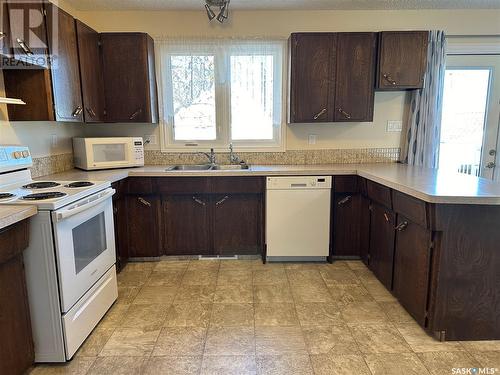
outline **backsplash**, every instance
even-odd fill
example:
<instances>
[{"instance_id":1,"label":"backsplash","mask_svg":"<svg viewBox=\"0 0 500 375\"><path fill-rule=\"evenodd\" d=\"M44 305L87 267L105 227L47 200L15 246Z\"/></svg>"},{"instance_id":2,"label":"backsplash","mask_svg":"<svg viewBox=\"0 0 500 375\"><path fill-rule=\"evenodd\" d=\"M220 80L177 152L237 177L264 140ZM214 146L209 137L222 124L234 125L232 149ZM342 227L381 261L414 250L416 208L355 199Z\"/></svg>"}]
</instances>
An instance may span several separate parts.
<instances>
[{"instance_id":1,"label":"backsplash","mask_svg":"<svg viewBox=\"0 0 500 375\"><path fill-rule=\"evenodd\" d=\"M73 157L73 153L67 153L63 154L60 154L43 157L33 158L33 165L31 169L31 173L33 178L66 171L74 168Z\"/></svg>"},{"instance_id":2,"label":"backsplash","mask_svg":"<svg viewBox=\"0 0 500 375\"><path fill-rule=\"evenodd\" d=\"M400 156L400 148L369 148L365 149L334 149L312 150L291 150L284 152L248 152L236 153L241 159L251 165L291 165L324 164L341 163L345 164L362 163L385 163L398 161ZM43 157L33 158L33 165L31 171L33 178L66 171L74 168L73 154L67 153ZM145 165L199 164L208 162L204 156L193 153L164 153L158 150L146 150L145 155ZM229 153L217 153L217 163L229 164Z\"/></svg>"},{"instance_id":3,"label":"backsplash","mask_svg":"<svg viewBox=\"0 0 500 375\"><path fill-rule=\"evenodd\" d=\"M400 156L400 148L369 148L365 149L333 149L311 150L290 150L283 152L235 152L239 157L247 163L251 165L291 165L324 164L341 163L345 164L364 163L385 163L398 161ZM191 153L164 153L158 150L150 150L145 152L145 161L146 165L198 164L199 163L206 163L207 159L202 155ZM217 162L223 164L229 164L229 153L217 153Z\"/></svg>"}]
</instances>

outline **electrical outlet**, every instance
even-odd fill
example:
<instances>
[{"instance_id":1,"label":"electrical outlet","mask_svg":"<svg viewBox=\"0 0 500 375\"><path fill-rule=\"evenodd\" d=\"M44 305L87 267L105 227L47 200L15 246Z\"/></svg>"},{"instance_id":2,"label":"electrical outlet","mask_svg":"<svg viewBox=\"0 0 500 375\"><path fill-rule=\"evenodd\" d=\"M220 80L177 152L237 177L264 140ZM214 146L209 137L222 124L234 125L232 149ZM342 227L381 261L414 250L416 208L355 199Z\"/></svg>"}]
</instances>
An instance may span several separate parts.
<instances>
[{"instance_id":1,"label":"electrical outlet","mask_svg":"<svg viewBox=\"0 0 500 375\"><path fill-rule=\"evenodd\" d=\"M308 139L309 146L310 145L315 145L317 140L317 135L315 134L309 134Z\"/></svg>"},{"instance_id":2,"label":"electrical outlet","mask_svg":"<svg viewBox=\"0 0 500 375\"><path fill-rule=\"evenodd\" d=\"M52 134L51 137L51 147L53 148L57 148L58 144L58 135L56 134Z\"/></svg>"},{"instance_id":3,"label":"electrical outlet","mask_svg":"<svg viewBox=\"0 0 500 375\"><path fill-rule=\"evenodd\" d=\"M401 132L402 130L402 121L398 120L393 120L395 121L388 121L387 124L387 132Z\"/></svg>"}]
</instances>

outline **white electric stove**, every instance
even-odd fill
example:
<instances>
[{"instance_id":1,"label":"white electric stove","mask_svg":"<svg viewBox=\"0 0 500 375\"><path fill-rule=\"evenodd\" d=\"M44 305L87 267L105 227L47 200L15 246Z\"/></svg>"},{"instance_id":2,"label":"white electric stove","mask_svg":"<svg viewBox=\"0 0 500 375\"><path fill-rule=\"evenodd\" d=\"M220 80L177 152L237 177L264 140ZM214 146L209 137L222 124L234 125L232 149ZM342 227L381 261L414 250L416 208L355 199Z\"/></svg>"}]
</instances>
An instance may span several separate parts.
<instances>
[{"instance_id":1,"label":"white electric stove","mask_svg":"<svg viewBox=\"0 0 500 375\"><path fill-rule=\"evenodd\" d=\"M115 245L112 202L114 191L107 181L33 181L29 169L32 163L28 148L21 146L0 146L0 205L36 205L39 213L30 219L30 243L24 254L24 260L35 348L35 362L62 362L71 359L83 342L117 298L117 288L115 264Z\"/></svg>"}]
</instances>

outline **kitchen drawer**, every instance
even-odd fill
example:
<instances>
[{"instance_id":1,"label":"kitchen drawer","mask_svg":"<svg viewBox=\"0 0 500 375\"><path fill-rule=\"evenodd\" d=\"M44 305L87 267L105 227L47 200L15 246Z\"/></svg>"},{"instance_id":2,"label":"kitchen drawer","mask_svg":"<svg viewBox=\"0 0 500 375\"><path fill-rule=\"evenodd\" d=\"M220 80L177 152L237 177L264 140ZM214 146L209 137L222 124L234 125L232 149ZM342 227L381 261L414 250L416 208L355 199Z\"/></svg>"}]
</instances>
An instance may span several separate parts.
<instances>
[{"instance_id":1,"label":"kitchen drawer","mask_svg":"<svg viewBox=\"0 0 500 375\"><path fill-rule=\"evenodd\" d=\"M148 177L129 177L127 183L127 190L129 194L152 194L153 192L152 179Z\"/></svg>"},{"instance_id":2,"label":"kitchen drawer","mask_svg":"<svg viewBox=\"0 0 500 375\"><path fill-rule=\"evenodd\" d=\"M263 193L265 189L265 177L213 177L212 180L212 193L232 193L236 194L239 193L244 194L257 193Z\"/></svg>"},{"instance_id":3,"label":"kitchen drawer","mask_svg":"<svg viewBox=\"0 0 500 375\"><path fill-rule=\"evenodd\" d=\"M372 200L388 208L392 209L391 189L375 182L368 180L367 183L367 189L368 197Z\"/></svg>"},{"instance_id":4,"label":"kitchen drawer","mask_svg":"<svg viewBox=\"0 0 500 375\"><path fill-rule=\"evenodd\" d=\"M358 176L354 176L351 175L347 176L335 176L334 179L334 189L335 193L355 193L359 192L359 181Z\"/></svg>"},{"instance_id":5,"label":"kitchen drawer","mask_svg":"<svg viewBox=\"0 0 500 375\"><path fill-rule=\"evenodd\" d=\"M24 220L22 221L2 229L0 229L0 264L4 263L11 259L20 253L26 248L28 247L29 241L29 220Z\"/></svg>"},{"instance_id":6,"label":"kitchen drawer","mask_svg":"<svg viewBox=\"0 0 500 375\"><path fill-rule=\"evenodd\" d=\"M210 192L210 178L204 177L166 177L164 178L155 178L154 184L155 186L155 192L159 193L178 194L201 194Z\"/></svg>"},{"instance_id":7,"label":"kitchen drawer","mask_svg":"<svg viewBox=\"0 0 500 375\"><path fill-rule=\"evenodd\" d=\"M398 191L393 191L393 203L394 211L401 214L415 223L424 227L428 228L427 209L427 204L423 201L405 194Z\"/></svg>"}]
</instances>

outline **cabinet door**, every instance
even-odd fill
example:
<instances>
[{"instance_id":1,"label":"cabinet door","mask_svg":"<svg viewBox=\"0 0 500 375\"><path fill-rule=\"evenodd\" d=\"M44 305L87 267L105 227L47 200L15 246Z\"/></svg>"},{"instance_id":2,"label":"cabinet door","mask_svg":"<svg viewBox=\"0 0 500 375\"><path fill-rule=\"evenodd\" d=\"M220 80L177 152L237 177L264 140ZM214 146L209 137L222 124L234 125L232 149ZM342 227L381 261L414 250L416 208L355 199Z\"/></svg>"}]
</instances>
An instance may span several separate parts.
<instances>
[{"instance_id":1,"label":"cabinet door","mask_svg":"<svg viewBox=\"0 0 500 375\"><path fill-rule=\"evenodd\" d=\"M127 196L127 211L128 235L128 255L131 257L156 257L160 255L160 242L159 229L161 224L160 219L160 200L158 196L133 196Z\"/></svg>"},{"instance_id":2,"label":"cabinet door","mask_svg":"<svg viewBox=\"0 0 500 375\"><path fill-rule=\"evenodd\" d=\"M335 85L335 103L334 122L360 122L373 120L374 94L376 35L375 33L339 33L337 45L337 69Z\"/></svg>"},{"instance_id":3,"label":"cabinet door","mask_svg":"<svg viewBox=\"0 0 500 375\"><path fill-rule=\"evenodd\" d=\"M113 196L114 229L115 233L116 261L117 272L121 271L127 262L129 257L128 253L127 226L128 228L127 212L125 194L126 184L125 179L112 184L112 187L117 191Z\"/></svg>"},{"instance_id":4,"label":"cabinet door","mask_svg":"<svg viewBox=\"0 0 500 375\"><path fill-rule=\"evenodd\" d=\"M158 122L158 114L154 59L154 48L152 39L145 33L102 33L101 38L106 110L106 122L131 122L136 123L144 122L154 123Z\"/></svg>"},{"instance_id":5,"label":"cabinet door","mask_svg":"<svg viewBox=\"0 0 500 375\"><path fill-rule=\"evenodd\" d=\"M215 211L214 216L214 249L216 254L223 256L228 256L254 254L262 254L263 232L263 213L262 196L259 194L228 194L214 196Z\"/></svg>"},{"instance_id":6,"label":"cabinet door","mask_svg":"<svg viewBox=\"0 0 500 375\"><path fill-rule=\"evenodd\" d=\"M99 122L104 122L104 86L102 68L102 62L100 50L100 40L99 33L83 23L77 20L76 23L78 43L78 51L80 67L82 90L84 109L84 118L86 123Z\"/></svg>"},{"instance_id":7,"label":"cabinet door","mask_svg":"<svg viewBox=\"0 0 500 375\"><path fill-rule=\"evenodd\" d=\"M430 269L431 235L431 231L412 222L405 218L400 216L398 219L398 224L396 232L396 245L394 265L394 293L402 305L418 323L424 327L427 302L429 275Z\"/></svg>"},{"instance_id":8,"label":"cabinet door","mask_svg":"<svg viewBox=\"0 0 500 375\"><path fill-rule=\"evenodd\" d=\"M40 1L7 1L7 7L9 11L10 39L12 43L13 53L16 60L45 68L48 68L48 55L49 55L47 39L47 31L51 31L51 27L47 27L44 16L45 12L44 7L44 2Z\"/></svg>"},{"instance_id":9,"label":"cabinet door","mask_svg":"<svg viewBox=\"0 0 500 375\"><path fill-rule=\"evenodd\" d=\"M393 263L394 257L394 249L395 233L396 217L395 213L377 204L373 203L371 207L370 240L370 257L369 264L370 268L381 282L385 285L387 289L392 290Z\"/></svg>"},{"instance_id":10,"label":"cabinet door","mask_svg":"<svg viewBox=\"0 0 500 375\"><path fill-rule=\"evenodd\" d=\"M401 32L382 32L379 36L379 55L377 85L378 89L398 90L403 89L415 89L422 88L426 66L427 57L428 31L403 31Z\"/></svg>"},{"instance_id":11,"label":"cabinet door","mask_svg":"<svg viewBox=\"0 0 500 375\"><path fill-rule=\"evenodd\" d=\"M333 256L338 257L356 257L360 255L360 196L357 194L352 194L345 193L341 194L335 194L333 210L334 214L333 225Z\"/></svg>"},{"instance_id":12,"label":"cabinet door","mask_svg":"<svg viewBox=\"0 0 500 375\"><path fill-rule=\"evenodd\" d=\"M290 108L290 123L299 123L329 122L333 121L334 86L335 76L336 46L336 33L300 33L291 35L291 67Z\"/></svg>"},{"instance_id":13,"label":"cabinet door","mask_svg":"<svg viewBox=\"0 0 500 375\"><path fill-rule=\"evenodd\" d=\"M211 212L211 208L210 195L168 195L163 200L163 215L165 223L165 255L208 255L213 254L211 222L210 218Z\"/></svg>"},{"instance_id":14,"label":"cabinet door","mask_svg":"<svg viewBox=\"0 0 500 375\"><path fill-rule=\"evenodd\" d=\"M47 16L49 47L52 61L51 66L52 87L55 109L56 121L75 122L83 122L83 106L81 92L79 65L75 21L73 17L62 10L51 4L46 4ZM52 28L57 23L57 30Z\"/></svg>"},{"instance_id":15,"label":"cabinet door","mask_svg":"<svg viewBox=\"0 0 500 375\"><path fill-rule=\"evenodd\" d=\"M369 257L370 235L370 220L371 222L370 213L370 200L366 196L362 195L360 197L360 247L359 245L360 253L360 257L363 262L367 265L369 264Z\"/></svg>"},{"instance_id":16,"label":"cabinet door","mask_svg":"<svg viewBox=\"0 0 500 375\"><path fill-rule=\"evenodd\" d=\"M1 12L0 18L1 22L0 29L0 54L7 57L11 57L12 55L10 27L8 13L8 0L0 0L0 14ZM8 65L3 60L1 65Z\"/></svg>"}]
</instances>

